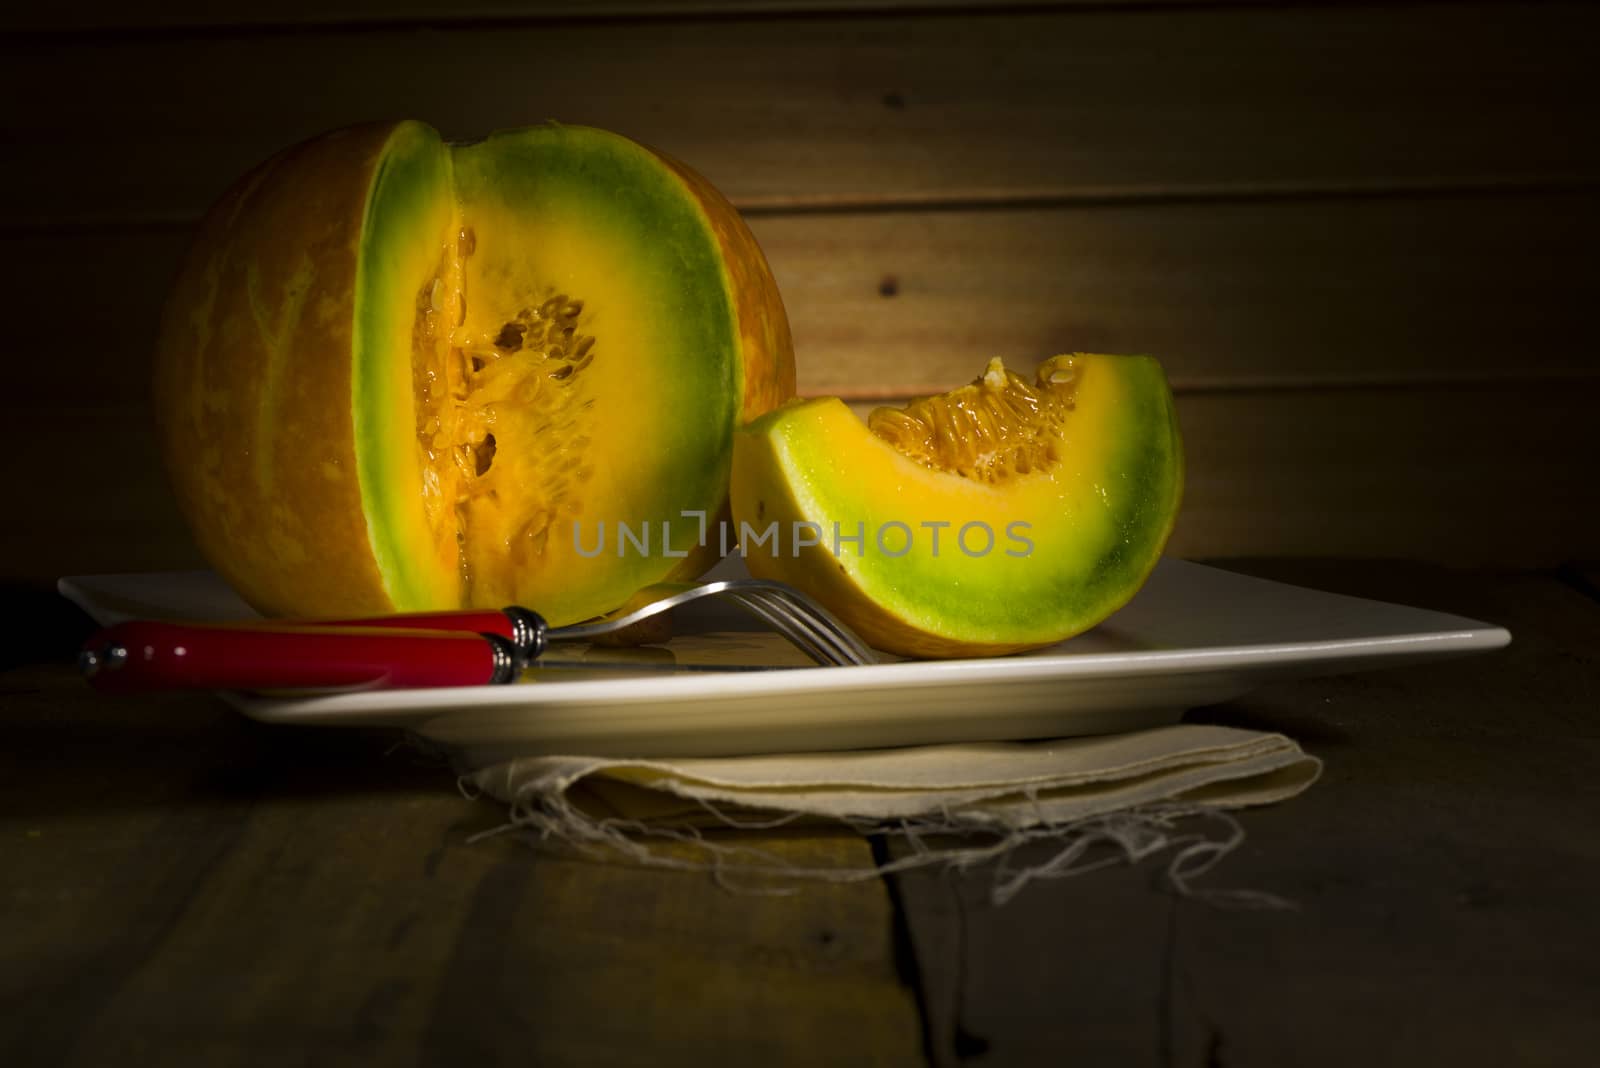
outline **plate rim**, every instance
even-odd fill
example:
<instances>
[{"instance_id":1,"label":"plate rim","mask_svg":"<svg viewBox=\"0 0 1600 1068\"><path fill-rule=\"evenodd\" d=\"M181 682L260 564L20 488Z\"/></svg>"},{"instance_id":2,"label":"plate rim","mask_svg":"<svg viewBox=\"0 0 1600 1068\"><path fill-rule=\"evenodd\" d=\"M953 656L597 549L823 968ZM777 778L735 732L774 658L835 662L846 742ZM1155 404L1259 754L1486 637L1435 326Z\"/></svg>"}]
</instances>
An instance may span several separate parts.
<instances>
[{"instance_id":1,"label":"plate rim","mask_svg":"<svg viewBox=\"0 0 1600 1068\"><path fill-rule=\"evenodd\" d=\"M1264 583L1306 593L1407 609L1436 618L1439 628L1370 637L1087 653L1039 652L1003 657L903 661L850 667L809 666L759 671L662 673L636 677L541 681L532 685L452 687L408 690L374 690L298 696L275 696L233 691L220 691L220 697L252 718L270 722L367 721L384 714L409 720L449 714L438 706L455 702L462 711L549 704L573 705L736 700L760 696L787 697L858 691L876 692L911 685L1109 681L1190 674L1208 675L1292 665L1310 669L1305 675L1323 674L1315 669L1340 664L1381 668L1386 660L1429 660L1496 650L1509 644L1513 637L1505 627L1443 612L1325 591L1236 572L1210 564L1182 561L1186 565L1254 583ZM96 600L86 584L115 577L206 574L184 571L63 576L56 585L61 595L94 617Z\"/></svg>"},{"instance_id":2,"label":"plate rim","mask_svg":"<svg viewBox=\"0 0 1600 1068\"><path fill-rule=\"evenodd\" d=\"M580 704L632 704L655 701L712 700L889 689L911 682L926 685L958 681L967 685L990 682L1035 682L1219 673L1231 668L1252 669L1279 664L1304 665L1421 653L1429 658L1489 651L1508 646L1511 636L1504 628L1489 625L1456 631L1419 633L1382 638L1244 646L1220 646L1203 650L1155 651L907 662L849 667L807 667L728 673L696 672L488 687L483 686L354 692L290 698L227 692L228 701L251 714L292 715L426 712L455 698L474 709L549 703Z\"/></svg>"}]
</instances>

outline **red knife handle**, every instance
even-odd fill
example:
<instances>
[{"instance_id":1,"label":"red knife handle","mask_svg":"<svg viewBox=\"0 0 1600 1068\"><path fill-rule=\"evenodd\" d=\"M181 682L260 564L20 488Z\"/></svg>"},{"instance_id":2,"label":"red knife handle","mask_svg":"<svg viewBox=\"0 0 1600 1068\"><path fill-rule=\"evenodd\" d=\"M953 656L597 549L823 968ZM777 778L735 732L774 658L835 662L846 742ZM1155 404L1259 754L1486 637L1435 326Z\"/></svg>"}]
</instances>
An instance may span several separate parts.
<instances>
[{"instance_id":1,"label":"red knife handle","mask_svg":"<svg viewBox=\"0 0 1600 1068\"><path fill-rule=\"evenodd\" d=\"M305 621L310 625L340 627L372 627L390 629L464 631L479 634L495 634L511 642L518 655L526 660L536 659L545 651L547 626L543 618L531 610L516 605L497 610L469 610L400 614L360 619Z\"/></svg>"},{"instance_id":2,"label":"red knife handle","mask_svg":"<svg viewBox=\"0 0 1600 1068\"><path fill-rule=\"evenodd\" d=\"M136 621L109 626L89 639L80 655L80 668L93 687L111 693L134 693L176 689L380 689L478 685L509 682L516 676L519 661L509 642L499 635L371 628L259 626L235 627Z\"/></svg>"}]
</instances>

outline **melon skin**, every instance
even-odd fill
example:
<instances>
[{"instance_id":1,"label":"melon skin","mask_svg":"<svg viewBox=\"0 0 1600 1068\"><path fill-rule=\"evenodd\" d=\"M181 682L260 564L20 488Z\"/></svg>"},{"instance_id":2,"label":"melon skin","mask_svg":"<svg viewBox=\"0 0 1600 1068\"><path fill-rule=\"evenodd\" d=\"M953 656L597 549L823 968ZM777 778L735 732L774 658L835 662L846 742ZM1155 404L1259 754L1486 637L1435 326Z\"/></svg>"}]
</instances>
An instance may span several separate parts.
<instances>
[{"instance_id":1,"label":"melon skin","mask_svg":"<svg viewBox=\"0 0 1600 1068\"><path fill-rule=\"evenodd\" d=\"M638 246L642 263L673 253L650 247L655 209L685 243L687 274L657 273L620 309L602 293L583 294L613 322L626 318L636 345L596 357L630 361L639 389L623 391L617 373L595 374L594 410L638 412L645 429L629 438L613 416L602 439L583 443L585 462L596 469L638 471L633 480L612 480L582 503L585 519L678 519L682 509L725 515L734 426L794 395L794 363L787 319L761 250L728 202L691 169L613 133L553 124L500 134L457 149L421 123L405 121L338 130L285 151L242 179L207 214L168 300L157 350L154 395L161 447L178 502L206 558L255 608L274 616L342 616L524 601L558 624L607 611L643 585L702 571L713 550L689 545L689 555L540 561L523 546L499 582L464 586L450 533L424 514L417 477L428 462L415 456L411 355L399 344L422 284L408 265L461 206L454 189L459 165L539 150L570 173L592 174L597 188L613 187L634 214L608 223L609 256ZM685 303L713 305L709 320L695 323L702 358L690 355L674 313ZM582 246L591 207L557 205L551 222ZM535 188L540 176L512 173L518 188Z\"/></svg>"},{"instance_id":2,"label":"melon skin","mask_svg":"<svg viewBox=\"0 0 1600 1068\"><path fill-rule=\"evenodd\" d=\"M238 181L206 215L166 304L155 364L155 409L165 465L182 512L205 557L253 606L269 615L377 614L393 608L369 546L355 451L351 366L354 296L362 227L372 180L394 130L390 125L371 125L334 132L283 152Z\"/></svg>"},{"instance_id":3,"label":"melon skin","mask_svg":"<svg viewBox=\"0 0 1600 1068\"><path fill-rule=\"evenodd\" d=\"M1183 491L1183 450L1169 386L1158 362L1147 357L1078 354L1072 358L1081 380L1055 468L992 485L918 464L875 435L836 397L792 402L752 422L736 434L732 507L741 533L778 524L777 552L744 536L744 561L755 576L793 584L822 602L875 648L913 658L992 657L1053 645L1100 623L1133 597L1155 566L1176 522ZM955 541L963 524L978 523L968 544L981 550L985 526L994 535L994 546L982 555L967 555ZM865 545L833 541L835 526L846 537L865 532ZM820 544L811 545L814 534L792 535L801 523L821 530ZM915 535L908 542L895 524L905 524ZM942 541L936 555L931 538L936 528Z\"/></svg>"}]
</instances>

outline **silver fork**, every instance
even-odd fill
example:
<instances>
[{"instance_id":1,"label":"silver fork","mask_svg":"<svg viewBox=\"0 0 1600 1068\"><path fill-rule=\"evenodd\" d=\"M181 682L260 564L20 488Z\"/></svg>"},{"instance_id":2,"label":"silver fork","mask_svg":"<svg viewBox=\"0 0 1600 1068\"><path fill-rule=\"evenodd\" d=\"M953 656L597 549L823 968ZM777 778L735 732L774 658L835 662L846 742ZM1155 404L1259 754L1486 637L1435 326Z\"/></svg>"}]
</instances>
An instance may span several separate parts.
<instances>
[{"instance_id":1,"label":"silver fork","mask_svg":"<svg viewBox=\"0 0 1600 1068\"><path fill-rule=\"evenodd\" d=\"M786 584L758 579L733 579L700 584L658 584L643 591L647 596L659 590L663 595L640 608L594 622L549 629L543 633L544 641L581 641L611 634L691 601L714 595L733 602L763 620L775 631L820 664L828 666L860 666L878 662L874 652L829 611L806 594Z\"/></svg>"},{"instance_id":2,"label":"silver fork","mask_svg":"<svg viewBox=\"0 0 1600 1068\"><path fill-rule=\"evenodd\" d=\"M738 579L696 585L660 584L642 591L654 599L640 607L584 624L549 628L538 613L523 607L408 614L353 620L270 621L238 625L129 620L107 627L90 638L80 654L80 670L93 686L108 692L133 693L170 689L341 691L404 687L504 684L516 681L523 667L537 663L552 641L584 640L611 634L688 602L713 595L728 599L754 614L821 665L840 666L876 663L875 654L820 604L790 586L757 579Z\"/></svg>"}]
</instances>

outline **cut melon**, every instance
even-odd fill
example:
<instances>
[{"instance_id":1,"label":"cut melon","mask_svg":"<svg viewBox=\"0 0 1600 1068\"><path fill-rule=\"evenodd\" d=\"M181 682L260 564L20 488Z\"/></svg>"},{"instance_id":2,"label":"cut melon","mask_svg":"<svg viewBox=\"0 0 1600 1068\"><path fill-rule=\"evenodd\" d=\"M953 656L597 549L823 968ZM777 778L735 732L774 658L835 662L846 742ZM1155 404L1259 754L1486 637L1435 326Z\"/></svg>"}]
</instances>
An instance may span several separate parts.
<instances>
[{"instance_id":1,"label":"cut melon","mask_svg":"<svg viewBox=\"0 0 1600 1068\"><path fill-rule=\"evenodd\" d=\"M698 573L711 558L702 533L726 508L733 428L793 394L794 368L787 322L766 262L737 214L703 177L615 133L547 124L452 147L423 123L405 122L340 131L296 147L247 177L210 212L169 302L158 356L156 398L166 456L180 502L205 553L250 602L269 614L312 616L522 603L560 624L609 611L644 585ZM621 528L650 537L648 550L618 551Z\"/></svg>"},{"instance_id":2,"label":"cut melon","mask_svg":"<svg viewBox=\"0 0 1600 1068\"><path fill-rule=\"evenodd\" d=\"M1175 522L1182 490L1182 450L1170 391L1160 365L1151 358L1078 354L1047 360L1031 383L994 361L976 381L952 393L873 413L866 426L835 397L796 402L765 415L736 434L732 500L747 565L758 576L789 582L818 598L876 647L908 656L989 656L1050 645L1094 626L1131 598L1153 568Z\"/></svg>"}]
</instances>

